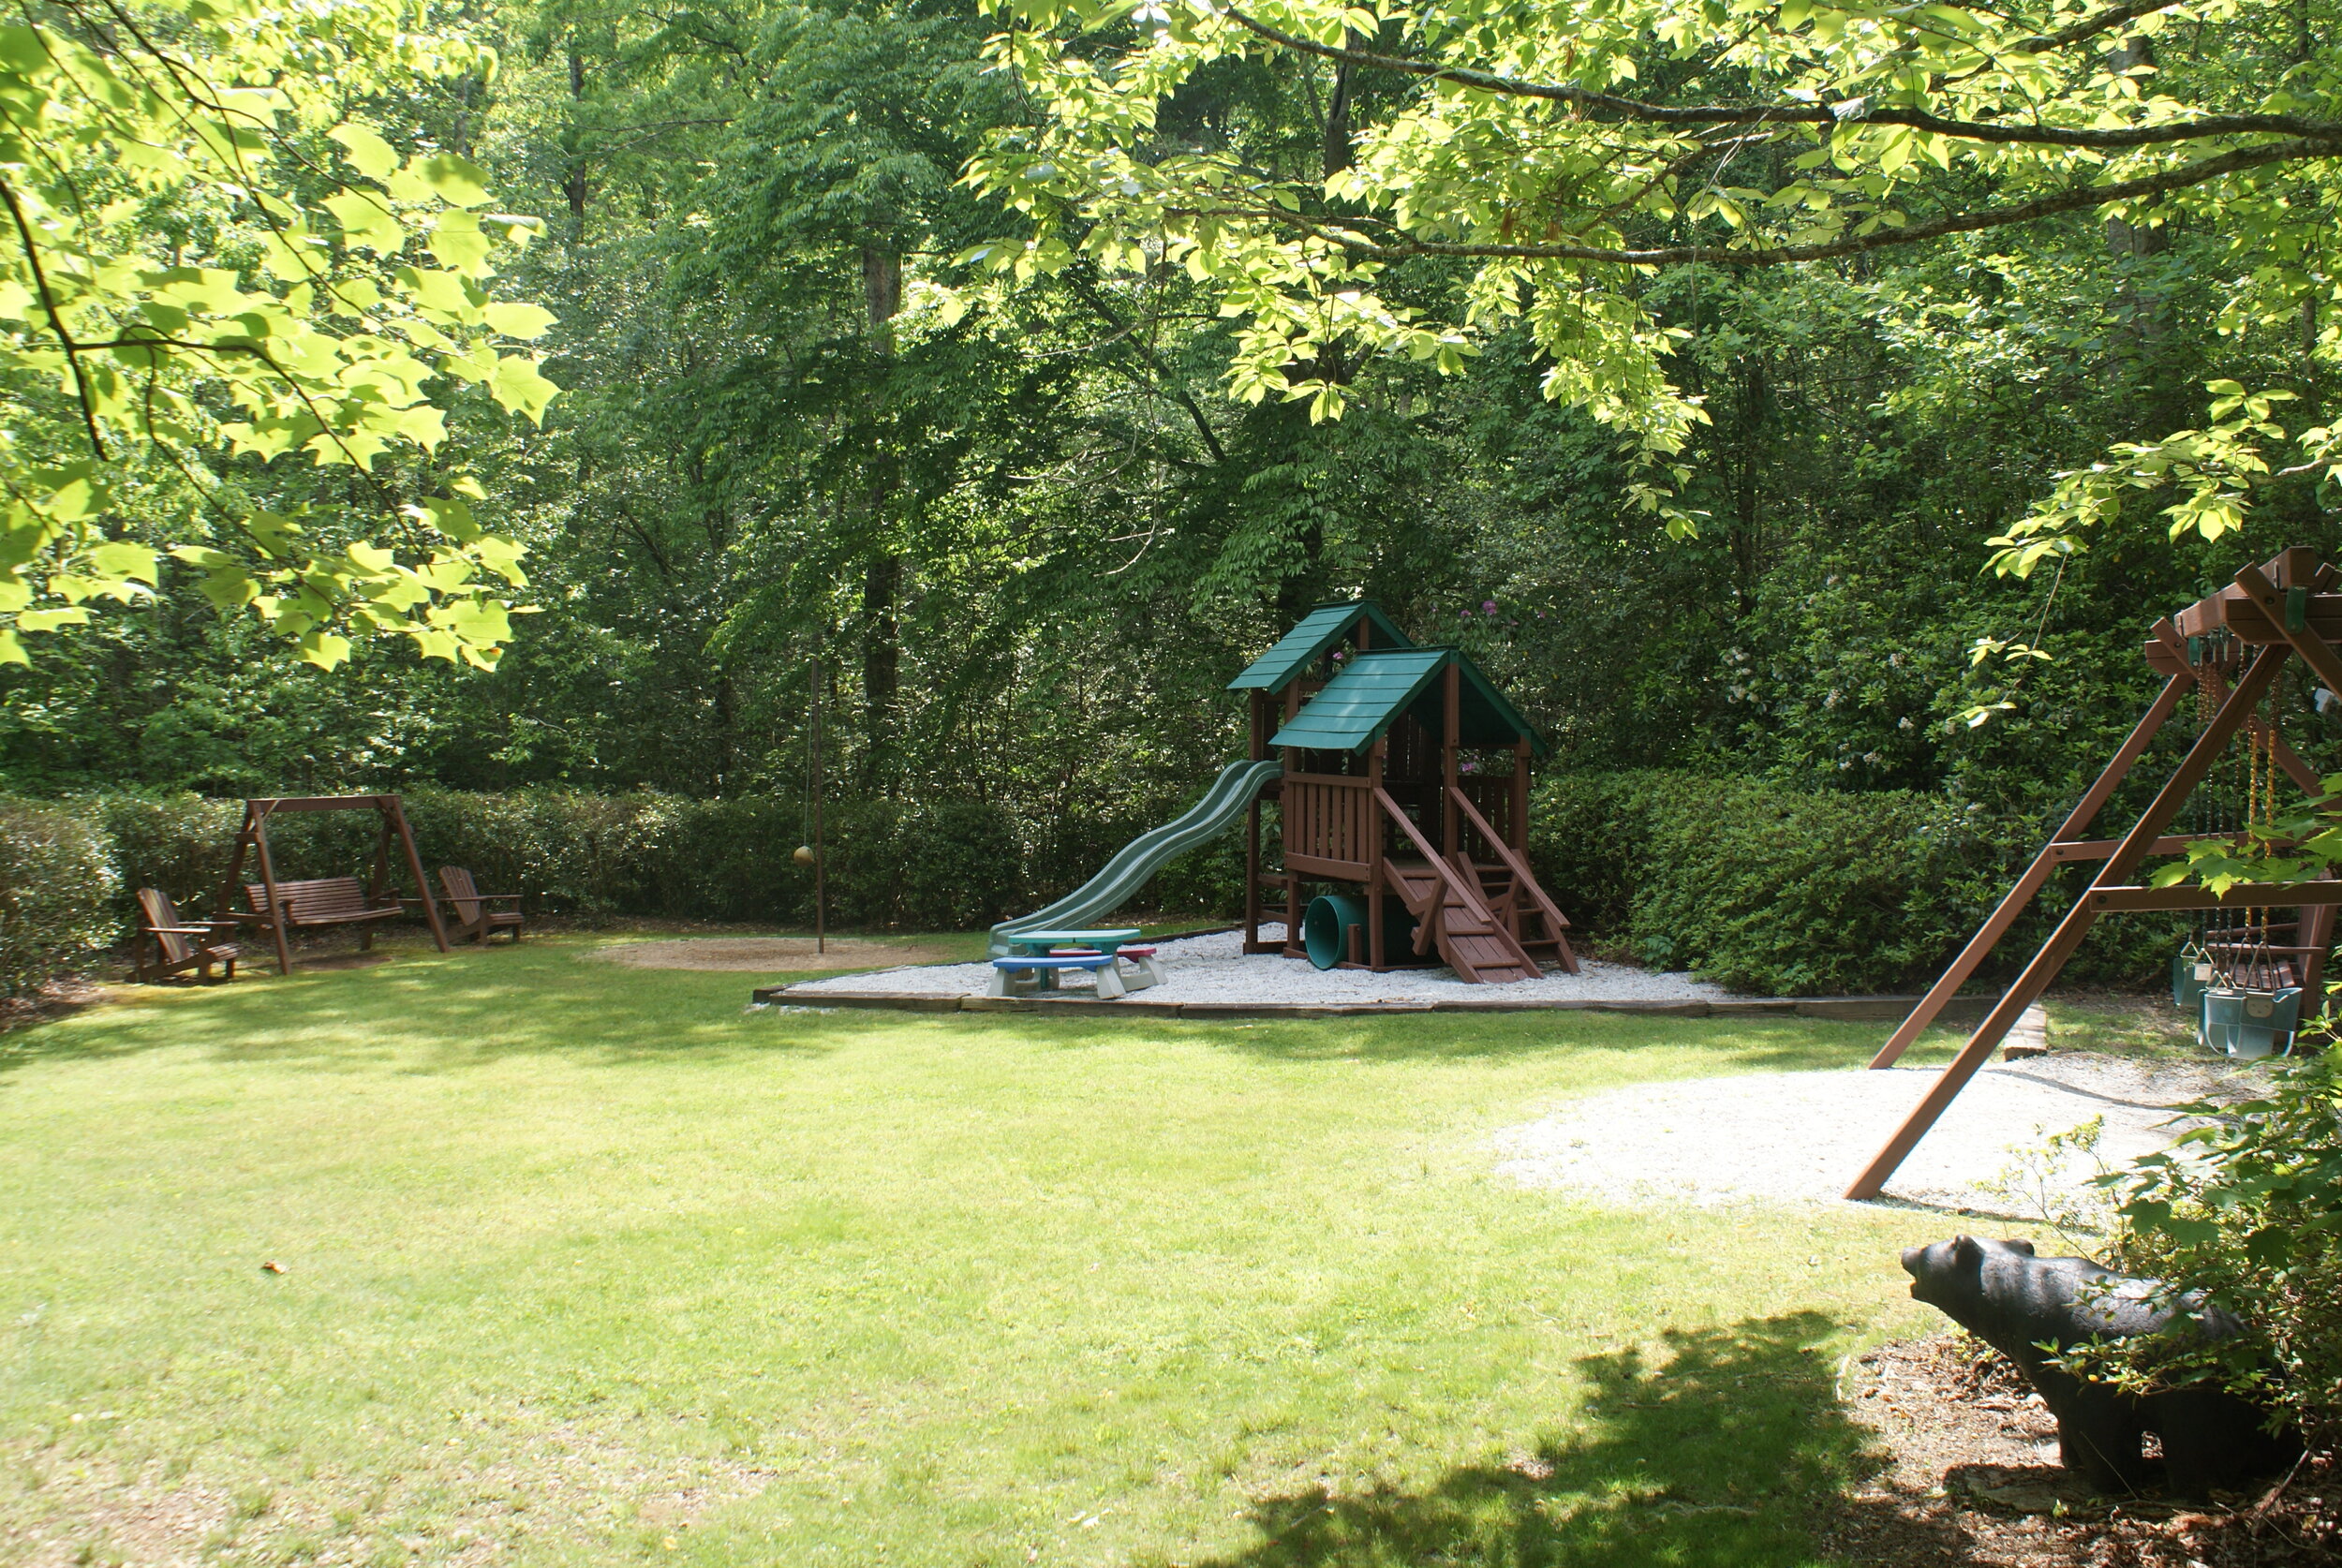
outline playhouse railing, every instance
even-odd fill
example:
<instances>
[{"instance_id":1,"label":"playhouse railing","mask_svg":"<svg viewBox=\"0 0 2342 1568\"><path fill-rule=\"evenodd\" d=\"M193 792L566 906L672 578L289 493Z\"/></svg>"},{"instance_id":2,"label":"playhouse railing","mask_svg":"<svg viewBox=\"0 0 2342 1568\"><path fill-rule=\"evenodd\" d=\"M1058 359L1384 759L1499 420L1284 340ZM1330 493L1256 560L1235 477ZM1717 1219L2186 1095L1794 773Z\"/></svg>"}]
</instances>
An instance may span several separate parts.
<instances>
[{"instance_id":1,"label":"playhouse railing","mask_svg":"<svg viewBox=\"0 0 2342 1568\"><path fill-rule=\"evenodd\" d=\"M1314 874L1358 879L1369 863L1380 827L1367 778L1331 775L1296 774L1284 777L1281 800L1284 832L1285 864L1291 868Z\"/></svg>"},{"instance_id":2,"label":"playhouse railing","mask_svg":"<svg viewBox=\"0 0 2342 1568\"><path fill-rule=\"evenodd\" d=\"M1462 849L1473 862L1485 865L1504 862L1503 845L1509 843L1512 830L1513 781L1509 776L1473 775L1460 778L1458 788L1478 815L1478 824L1468 818L1460 822Z\"/></svg>"}]
</instances>

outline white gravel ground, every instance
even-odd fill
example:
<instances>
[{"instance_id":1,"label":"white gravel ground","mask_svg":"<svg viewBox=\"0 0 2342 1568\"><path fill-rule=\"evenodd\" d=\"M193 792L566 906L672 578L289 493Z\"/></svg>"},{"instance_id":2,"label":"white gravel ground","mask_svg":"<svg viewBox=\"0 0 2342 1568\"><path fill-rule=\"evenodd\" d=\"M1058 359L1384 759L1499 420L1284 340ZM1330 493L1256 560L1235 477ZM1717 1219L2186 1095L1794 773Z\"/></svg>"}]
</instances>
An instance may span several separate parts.
<instances>
[{"instance_id":1,"label":"white gravel ground","mask_svg":"<svg viewBox=\"0 0 2342 1568\"><path fill-rule=\"evenodd\" d=\"M1625 1087L1573 1102L1554 1115L1498 1134L1499 1170L1527 1186L1578 1191L1609 1199L1709 1205L1755 1200L1832 1203L1934 1081L1934 1068L1746 1075ZM2151 1066L2130 1059L2071 1053L1989 1066L1973 1079L1887 1186L1888 1201L2031 1219L2083 1191L2096 1164L2077 1158L2023 1191L1995 1190L2020 1151L2097 1116L2105 1118L2097 1156L2113 1167L2163 1146L2181 1130L2168 1107L2201 1096L2228 1093L2246 1071L2183 1061Z\"/></svg>"},{"instance_id":2,"label":"white gravel ground","mask_svg":"<svg viewBox=\"0 0 2342 1568\"><path fill-rule=\"evenodd\" d=\"M1166 971L1165 983L1130 995L1149 1001L1312 1005L1431 1001L1453 998L1654 1000L1731 1000L1731 993L1682 973L1658 973L1583 960L1576 977L1551 969L1541 979L1494 985L1466 984L1448 968L1400 970L1379 975L1367 970L1319 970L1306 961L1241 954L1241 932L1225 932L1159 944L1159 960ZM888 992L939 996L983 996L994 973L987 963L868 970L795 986L793 992ZM1092 988L1086 973L1064 976L1063 992L1079 997ZM1263 939L1281 939L1282 925L1264 924Z\"/></svg>"}]
</instances>

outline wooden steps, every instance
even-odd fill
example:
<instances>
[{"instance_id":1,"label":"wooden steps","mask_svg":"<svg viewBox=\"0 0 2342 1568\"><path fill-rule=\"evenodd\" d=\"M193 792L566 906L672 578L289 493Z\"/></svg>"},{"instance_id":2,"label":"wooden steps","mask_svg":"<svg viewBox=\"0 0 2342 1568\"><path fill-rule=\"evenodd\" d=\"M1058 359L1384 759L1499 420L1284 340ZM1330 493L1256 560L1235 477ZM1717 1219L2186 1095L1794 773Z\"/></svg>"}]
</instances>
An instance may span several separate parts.
<instances>
[{"instance_id":1,"label":"wooden steps","mask_svg":"<svg viewBox=\"0 0 2342 1568\"><path fill-rule=\"evenodd\" d=\"M1481 899L1475 883L1447 868L1420 860L1386 862L1386 875L1417 922L1415 946L1419 953L1430 952L1432 944L1461 979L1479 984L1503 984L1540 977L1542 970Z\"/></svg>"}]
</instances>

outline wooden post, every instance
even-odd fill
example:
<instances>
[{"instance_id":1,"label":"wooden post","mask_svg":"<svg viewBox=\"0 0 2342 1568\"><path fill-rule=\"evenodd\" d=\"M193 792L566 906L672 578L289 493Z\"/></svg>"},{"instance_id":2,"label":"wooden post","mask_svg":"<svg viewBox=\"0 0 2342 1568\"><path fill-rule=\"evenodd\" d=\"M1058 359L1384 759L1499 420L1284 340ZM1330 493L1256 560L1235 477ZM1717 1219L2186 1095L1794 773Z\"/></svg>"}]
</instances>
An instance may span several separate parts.
<instances>
[{"instance_id":1,"label":"wooden post","mask_svg":"<svg viewBox=\"0 0 2342 1568\"><path fill-rule=\"evenodd\" d=\"M825 846L823 836L823 688L824 675L819 656L812 658L810 777L812 802L812 831L816 878L815 919L817 956L825 954Z\"/></svg>"},{"instance_id":2,"label":"wooden post","mask_svg":"<svg viewBox=\"0 0 2342 1568\"><path fill-rule=\"evenodd\" d=\"M1514 773L1511 789L1511 819L1507 825L1507 836L1514 850L1525 863L1528 857L1528 821L1532 746L1524 737L1516 743Z\"/></svg>"},{"instance_id":3,"label":"wooden post","mask_svg":"<svg viewBox=\"0 0 2342 1568\"><path fill-rule=\"evenodd\" d=\"M2173 675L2079 803L1974 936L1869 1064L1874 1071L1890 1068L1956 995L2032 902L2060 864L2056 846L2081 837L2179 705L2192 683L2185 673Z\"/></svg>"},{"instance_id":4,"label":"wooden post","mask_svg":"<svg viewBox=\"0 0 2342 1568\"><path fill-rule=\"evenodd\" d=\"M251 823L259 869L269 904L269 922L279 963L280 974L289 974L289 953L285 925L285 913L277 891L272 854L266 833L267 804L247 803L247 811Z\"/></svg>"},{"instance_id":5,"label":"wooden post","mask_svg":"<svg viewBox=\"0 0 2342 1568\"><path fill-rule=\"evenodd\" d=\"M2304 1020L2324 1012L2323 971L2328 952L2333 944L2335 911L2332 905L2300 909L2297 941L2311 950L2304 960L2300 978Z\"/></svg>"},{"instance_id":6,"label":"wooden post","mask_svg":"<svg viewBox=\"0 0 2342 1568\"><path fill-rule=\"evenodd\" d=\"M1300 879L1290 870L1296 849L1290 789L1281 792L1281 834L1287 870L1282 879L1285 895L1285 913L1282 955L1289 958L1306 957L1306 951L1301 944ZM1288 724L1298 713L1301 697L1299 679L1288 682L1283 694L1283 718ZM1283 777L1288 780L1301 768L1299 748L1288 747L1281 748Z\"/></svg>"},{"instance_id":7,"label":"wooden post","mask_svg":"<svg viewBox=\"0 0 2342 1568\"><path fill-rule=\"evenodd\" d=\"M1852 1201L1875 1198L1910 1151L1988 1058L2023 1011L2037 1000L2087 935L2098 913L2098 905L2084 893L1933 1087L1844 1194ZM2092 881L2091 887L2124 885L2147 857L2163 830L2210 770L2269 688L2292 649L2280 644L2263 647L2172 776Z\"/></svg>"},{"instance_id":8,"label":"wooden post","mask_svg":"<svg viewBox=\"0 0 2342 1568\"><path fill-rule=\"evenodd\" d=\"M1444 673L1443 701L1441 852L1452 858L1460 847L1459 833L1460 825L1451 792L1460 788L1459 758L1460 735L1460 666L1456 657L1450 654Z\"/></svg>"},{"instance_id":9,"label":"wooden post","mask_svg":"<svg viewBox=\"0 0 2342 1568\"><path fill-rule=\"evenodd\" d=\"M403 810L403 803L397 795L377 797L378 807L383 814L388 827L393 827L403 847L408 868L416 882L427 921L438 951L449 952L449 942L437 902L425 880L421 857ZM272 910L276 909L274 895L272 888Z\"/></svg>"},{"instance_id":10,"label":"wooden post","mask_svg":"<svg viewBox=\"0 0 2342 1568\"><path fill-rule=\"evenodd\" d=\"M1261 884L1263 876L1262 836L1263 816L1260 793L1256 791L1248 809L1243 952L1249 955L1261 950L1259 927L1262 914ZM1267 693L1256 688L1248 692L1248 760L1257 762L1267 759Z\"/></svg>"},{"instance_id":11,"label":"wooden post","mask_svg":"<svg viewBox=\"0 0 2342 1568\"><path fill-rule=\"evenodd\" d=\"M253 803L247 799L245 816L240 827L220 893L215 902L214 924L234 925L230 916L234 907L241 873L248 851L253 842L254 825Z\"/></svg>"},{"instance_id":12,"label":"wooden post","mask_svg":"<svg viewBox=\"0 0 2342 1568\"><path fill-rule=\"evenodd\" d=\"M1369 961L1371 969L1379 974L1388 969L1386 940L1383 883L1386 830L1380 816L1372 810L1371 797L1365 816L1369 867L1366 884L1368 903ZM1376 739L1369 751L1368 778L1370 790L1379 793L1383 787L1387 736Z\"/></svg>"}]
</instances>

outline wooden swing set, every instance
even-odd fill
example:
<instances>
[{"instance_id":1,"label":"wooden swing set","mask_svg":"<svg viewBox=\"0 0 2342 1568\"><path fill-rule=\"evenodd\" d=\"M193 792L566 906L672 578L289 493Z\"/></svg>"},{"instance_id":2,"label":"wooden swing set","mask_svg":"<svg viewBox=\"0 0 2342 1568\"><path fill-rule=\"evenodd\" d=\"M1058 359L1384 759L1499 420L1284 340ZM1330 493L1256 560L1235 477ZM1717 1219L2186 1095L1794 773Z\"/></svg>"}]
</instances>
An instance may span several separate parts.
<instances>
[{"instance_id":1,"label":"wooden swing set","mask_svg":"<svg viewBox=\"0 0 2342 1568\"><path fill-rule=\"evenodd\" d=\"M2342 880L2236 884L2216 895L2200 883L2145 886L2136 879L2150 858L2185 854L2194 843L2236 843L2246 823L2213 833L2167 834L2240 732L2248 735L2257 764L2249 791L2260 791L2259 757L2285 775L2314 799L2325 795L2320 777L2283 739L2277 704L2260 712L2289 663L2297 658L2328 690L2342 694L2342 593L2335 593L2336 570L2298 546L2237 573L2231 585L2154 625L2143 654L2167 683L2102 773L1972 939L1869 1065L1874 1071L1890 1068L1979 969L2062 865L2099 861L2100 869L1939 1078L1845 1193L1849 1200L1872 1199L1985 1062L2025 1010L2038 1000L2101 916L2130 912L2244 911L2238 927L2206 933L2212 951L2281 957L2311 1006L2317 1005ZM2083 836L2152 743L2191 695L2198 699L2199 731L2185 756L2132 826L2119 839ZM2294 944L2268 947L2264 911L2298 909Z\"/></svg>"},{"instance_id":2,"label":"wooden swing set","mask_svg":"<svg viewBox=\"0 0 2342 1568\"><path fill-rule=\"evenodd\" d=\"M424 877L422 862L399 796L385 794L328 797L249 798L213 919L215 926L240 925L263 926L272 937L281 974L291 970L289 932L355 925L360 928L362 949L371 947L373 923L399 916L409 902L419 902L440 952L449 951L447 931ZM277 877L267 831L270 819L284 814L370 809L379 814L380 825L370 879L363 884L355 877L283 880ZM395 842L418 898L404 900L394 892L392 851ZM254 858L258 882L241 881L248 854ZM236 907L240 889L245 907Z\"/></svg>"}]
</instances>

